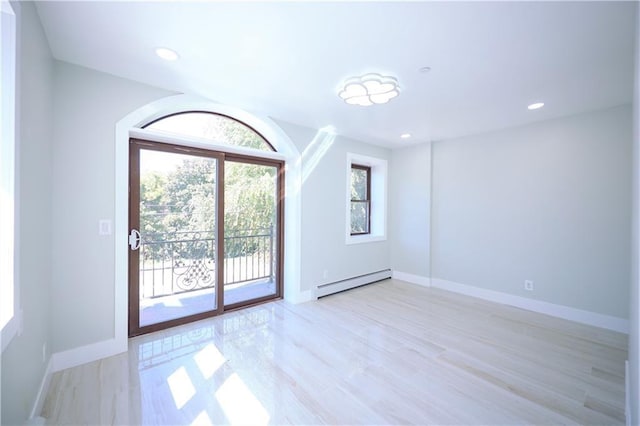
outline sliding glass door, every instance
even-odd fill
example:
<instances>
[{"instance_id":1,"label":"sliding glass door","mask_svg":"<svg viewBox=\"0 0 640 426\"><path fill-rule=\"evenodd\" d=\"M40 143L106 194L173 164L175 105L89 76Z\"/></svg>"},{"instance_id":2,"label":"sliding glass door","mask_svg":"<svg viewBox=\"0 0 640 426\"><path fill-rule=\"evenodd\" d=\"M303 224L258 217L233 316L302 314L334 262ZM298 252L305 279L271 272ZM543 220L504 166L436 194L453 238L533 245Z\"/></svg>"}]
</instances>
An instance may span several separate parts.
<instances>
[{"instance_id":1,"label":"sliding glass door","mask_svg":"<svg viewBox=\"0 0 640 426\"><path fill-rule=\"evenodd\" d=\"M222 171L222 157L213 152L141 141L132 141L130 152L130 219L131 230L130 238L130 334L138 334L201 318L215 314L221 306L219 288L221 270L219 266L220 241L217 237L221 213L218 196L220 192Z\"/></svg>"},{"instance_id":2,"label":"sliding glass door","mask_svg":"<svg viewBox=\"0 0 640 426\"><path fill-rule=\"evenodd\" d=\"M130 196L129 335L136 335L216 315L226 310L281 297L282 185L282 162L188 147L132 139L130 145Z\"/></svg>"},{"instance_id":3,"label":"sliding glass door","mask_svg":"<svg viewBox=\"0 0 640 426\"><path fill-rule=\"evenodd\" d=\"M274 297L279 291L277 274L279 270L278 262L280 225L278 221L279 190L278 185L278 163L231 157L225 163L224 193L225 197L224 228L224 300L225 306L230 308L252 301L256 301Z\"/></svg>"}]
</instances>

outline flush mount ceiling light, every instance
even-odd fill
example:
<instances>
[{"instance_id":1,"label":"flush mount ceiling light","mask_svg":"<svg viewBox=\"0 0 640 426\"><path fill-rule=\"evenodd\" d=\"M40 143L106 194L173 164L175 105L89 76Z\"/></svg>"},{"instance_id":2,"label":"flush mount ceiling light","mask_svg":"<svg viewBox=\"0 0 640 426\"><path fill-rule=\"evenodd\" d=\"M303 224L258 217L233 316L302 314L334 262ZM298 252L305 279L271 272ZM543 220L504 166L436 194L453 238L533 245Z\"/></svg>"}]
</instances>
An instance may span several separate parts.
<instances>
[{"instance_id":1,"label":"flush mount ceiling light","mask_svg":"<svg viewBox=\"0 0 640 426\"><path fill-rule=\"evenodd\" d=\"M162 59L168 61L174 61L178 59L179 55L174 50L167 48L163 47L159 47L155 49L155 51L156 55Z\"/></svg>"},{"instance_id":2,"label":"flush mount ceiling light","mask_svg":"<svg viewBox=\"0 0 640 426\"><path fill-rule=\"evenodd\" d=\"M531 104L526 107L530 110L534 110L542 108L544 105L544 103L542 102L538 102L536 103Z\"/></svg>"},{"instance_id":3,"label":"flush mount ceiling light","mask_svg":"<svg viewBox=\"0 0 640 426\"><path fill-rule=\"evenodd\" d=\"M411 138L411 134L409 133L405 133L400 135L400 138L405 139Z\"/></svg>"},{"instance_id":4,"label":"flush mount ceiling light","mask_svg":"<svg viewBox=\"0 0 640 426\"><path fill-rule=\"evenodd\" d=\"M391 99L399 95L399 86L396 78L389 76L383 76L379 74L370 73L362 76L350 78L345 81L343 89L339 92L339 96L347 103L351 105L369 106L375 104L382 104L386 103Z\"/></svg>"}]
</instances>

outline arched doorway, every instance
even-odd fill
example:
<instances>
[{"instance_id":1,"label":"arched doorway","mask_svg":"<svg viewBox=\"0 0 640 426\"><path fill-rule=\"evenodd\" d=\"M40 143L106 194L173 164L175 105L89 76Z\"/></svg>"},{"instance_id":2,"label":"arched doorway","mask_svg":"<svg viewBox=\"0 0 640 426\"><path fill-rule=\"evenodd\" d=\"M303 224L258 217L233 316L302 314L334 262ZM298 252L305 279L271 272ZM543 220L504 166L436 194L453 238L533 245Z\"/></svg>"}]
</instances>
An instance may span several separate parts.
<instances>
[{"instance_id":1,"label":"arched doorway","mask_svg":"<svg viewBox=\"0 0 640 426\"><path fill-rule=\"evenodd\" d=\"M209 317L226 311L280 298L282 293L284 161L273 157L276 151L266 138L245 123L225 115L204 111L192 111L168 115L141 127L148 131L146 137L131 138L129 161L130 212L129 293L129 336L137 335ZM193 145L210 145L204 149Z\"/></svg>"},{"instance_id":2,"label":"arched doorway","mask_svg":"<svg viewBox=\"0 0 640 426\"><path fill-rule=\"evenodd\" d=\"M129 197L128 192L129 144L131 138L147 139L152 132L154 143L175 143L177 138L172 135L142 128L147 124L160 118L187 111L199 111L219 114L241 121L261 135L273 145L277 152L262 152L260 156L283 162L286 170L284 182L284 214L287 219L287 227L281 231L284 232L282 245L287 249L282 261L282 296L289 301L296 302L309 299L309 295L300 290L300 246L299 242L300 228L300 154L291 140L273 121L266 117L262 117L231 107L214 103L204 99L186 95L178 95L153 102L138 109L119 121L116 126L116 211L115 216L116 254L115 344L125 349L128 332L128 288L126 284L128 273L128 253L127 238L129 227L127 214ZM192 148L215 149L219 148L217 142L205 141L192 135L184 138ZM242 147L226 145L227 154L241 154Z\"/></svg>"}]
</instances>

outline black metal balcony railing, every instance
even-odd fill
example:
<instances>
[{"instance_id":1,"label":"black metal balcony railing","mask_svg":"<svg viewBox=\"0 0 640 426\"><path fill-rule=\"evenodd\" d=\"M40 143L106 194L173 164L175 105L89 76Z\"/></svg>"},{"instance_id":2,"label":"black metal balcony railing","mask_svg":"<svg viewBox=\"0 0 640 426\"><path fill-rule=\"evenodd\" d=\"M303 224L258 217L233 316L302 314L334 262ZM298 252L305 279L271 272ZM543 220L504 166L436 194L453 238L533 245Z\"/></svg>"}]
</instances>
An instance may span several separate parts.
<instances>
[{"instance_id":1,"label":"black metal balcony railing","mask_svg":"<svg viewBox=\"0 0 640 426\"><path fill-rule=\"evenodd\" d=\"M214 231L181 231L183 232L161 233L143 235L140 250L140 299L148 299L215 287L216 281L216 240ZM261 228L233 232L224 238L225 255L224 262L224 286L265 279L274 279L275 264L274 245L274 228Z\"/></svg>"}]
</instances>

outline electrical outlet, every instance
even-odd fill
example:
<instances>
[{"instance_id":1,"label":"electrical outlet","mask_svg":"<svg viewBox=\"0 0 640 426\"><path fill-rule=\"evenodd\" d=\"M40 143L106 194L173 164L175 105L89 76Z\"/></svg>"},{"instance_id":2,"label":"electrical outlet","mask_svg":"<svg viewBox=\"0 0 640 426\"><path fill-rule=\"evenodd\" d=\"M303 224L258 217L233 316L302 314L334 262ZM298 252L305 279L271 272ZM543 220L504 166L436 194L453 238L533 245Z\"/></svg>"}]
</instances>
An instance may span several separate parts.
<instances>
[{"instance_id":1,"label":"electrical outlet","mask_svg":"<svg viewBox=\"0 0 640 426\"><path fill-rule=\"evenodd\" d=\"M529 280L525 280L524 285L524 289L528 291L533 291L534 289L534 285L533 281Z\"/></svg>"}]
</instances>

